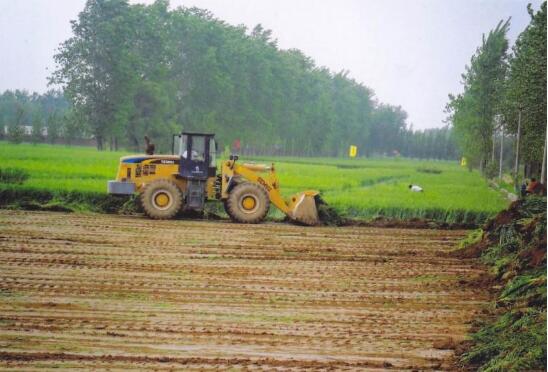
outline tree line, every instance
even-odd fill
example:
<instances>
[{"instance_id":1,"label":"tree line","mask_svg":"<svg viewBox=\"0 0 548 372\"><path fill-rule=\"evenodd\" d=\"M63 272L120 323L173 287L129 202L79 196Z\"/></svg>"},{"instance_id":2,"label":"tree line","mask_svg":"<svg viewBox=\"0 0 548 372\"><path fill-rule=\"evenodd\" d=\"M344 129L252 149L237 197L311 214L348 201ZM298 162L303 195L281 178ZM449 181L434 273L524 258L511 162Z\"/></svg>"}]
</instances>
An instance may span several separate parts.
<instances>
[{"instance_id":1,"label":"tree line","mask_svg":"<svg viewBox=\"0 0 548 372\"><path fill-rule=\"evenodd\" d=\"M159 0L150 5L131 5L125 0L88 0L84 9L72 23L73 36L61 44L55 57L57 67L50 79L51 84L59 88L41 95L18 91L5 91L0 98L0 119L17 133L18 125L55 126L51 136L89 135L95 137L99 150L125 148L142 152L144 135L150 136L160 151L169 151L172 134L181 130L215 132L222 145L229 146L237 139L242 143L242 150L250 154L274 154L300 156L339 156L347 154L349 144L358 146L360 156L399 155L424 158L453 159L458 157L450 128L415 131L407 124L407 114L403 108L379 102L371 89L349 77L347 70L336 73L320 66L297 49L281 50L271 32L258 25L251 30L243 26L231 26L216 18L206 10L182 7L170 10L168 1ZM58 105L55 110L43 110L40 101L51 99L53 95ZM16 111L25 113L20 117L13 116Z\"/></svg>"},{"instance_id":2,"label":"tree line","mask_svg":"<svg viewBox=\"0 0 548 372\"><path fill-rule=\"evenodd\" d=\"M31 127L31 141L38 142L48 141L54 143L59 137L70 138L74 138L81 135L80 129L73 125L68 114L69 112L69 103L65 98L62 92L58 90L50 90L42 94L34 93L30 93L20 90L7 90L0 94L0 134L2 137L6 136L14 142L19 142L23 140L25 135L25 127Z\"/></svg>"},{"instance_id":3,"label":"tree line","mask_svg":"<svg viewBox=\"0 0 548 372\"><path fill-rule=\"evenodd\" d=\"M515 165L525 165L525 176L543 176L544 182L546 178L546 83L547 64L546 51L546 1L536 13L529 4L527 9L531 18L528 26L518 37L511 50L507 36L511 20L502 21L482 39L482 43L473 55L462 76L464 92L459 95L449 95L449 102L447 106L448 118L453 127L456 140L462 152L467 158L470 166L477 167L487 176L493 176L499 168L499 152L500 143L509 137L513 138L513 151L517 159Z\"/></svg>"}]
</instances>

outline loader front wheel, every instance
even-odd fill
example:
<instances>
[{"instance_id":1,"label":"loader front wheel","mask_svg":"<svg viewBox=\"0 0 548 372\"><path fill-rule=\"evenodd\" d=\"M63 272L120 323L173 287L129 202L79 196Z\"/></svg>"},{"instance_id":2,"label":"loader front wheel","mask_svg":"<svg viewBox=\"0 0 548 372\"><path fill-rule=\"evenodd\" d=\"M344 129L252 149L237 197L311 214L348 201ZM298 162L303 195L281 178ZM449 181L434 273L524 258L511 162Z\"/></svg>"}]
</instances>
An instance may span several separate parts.
<instances>
[{"instance_id":1,"label":"loader front wheel","mask_svg":"<svg viewBox=\"0 0 548 372\"><path fill-rule=\"evenodd\" d=\"M231 191L225 205L227 213L233 221L244 223L259 223L264 220L268 212L270 205L270 200L265 190L261 186L251 183L241 183L234 187Z\"/></svg>"},{"instance_id":2,"label":"loader front wheel","mask_svg":"<svg viewBox=\"0 0 548 372\"><path fill-rule=\"evenodd\" d=\"M157 180L145 186L145 187L140 196L141 202L146 215L154 219L171 219L178 213L182 205L182 196L178 187L172 182L168 180Z\"/></svg>"}]
</instances>

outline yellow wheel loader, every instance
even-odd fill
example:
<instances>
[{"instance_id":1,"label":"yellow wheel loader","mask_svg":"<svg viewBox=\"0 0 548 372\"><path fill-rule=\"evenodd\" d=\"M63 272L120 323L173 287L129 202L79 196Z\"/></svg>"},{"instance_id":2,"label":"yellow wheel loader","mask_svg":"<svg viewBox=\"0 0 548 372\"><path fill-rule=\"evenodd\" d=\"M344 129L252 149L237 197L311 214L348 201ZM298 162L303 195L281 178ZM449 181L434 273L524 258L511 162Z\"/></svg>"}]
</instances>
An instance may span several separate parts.
<instances>
[{"instance_id":1,"label":"yellow wheel loader","mask_svg":"<svg viewBox=\"0 0 548 372\"><path fill-rule=\"evenodd\" d=\"M234 155L221 163L221 172L217 174L216 159L216 143L213 134L183 132L173 136L172 155L138 155L121 157L116 180L108 181L108 193L120 195L138 194L145 213L150 217L156 219L169 219L174 217L181 211L203 211L206 201L221 201L226 212L233 221L243 223L258 223L264 220L272 204L288 216L290 220L307 225L317 225L319 221L316 199L320 192L310 190L294 195L287 201L281 196L279 182L275 172L274 164L267 166L263 164L245 163L238 162L238 157Z\"/></svg>"}]
</instances>

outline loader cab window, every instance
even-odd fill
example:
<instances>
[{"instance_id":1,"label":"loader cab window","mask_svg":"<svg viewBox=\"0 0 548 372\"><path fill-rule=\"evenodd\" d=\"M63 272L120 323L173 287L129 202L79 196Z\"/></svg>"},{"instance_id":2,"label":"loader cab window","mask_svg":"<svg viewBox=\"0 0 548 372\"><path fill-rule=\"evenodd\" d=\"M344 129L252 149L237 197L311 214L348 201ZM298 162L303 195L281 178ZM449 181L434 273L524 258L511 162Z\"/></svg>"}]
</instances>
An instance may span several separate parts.
<instances>
[{"instance_id":1,"label":"loader cab window","mask_svg":"<svg viewBox=\"0 0 548 372\"><path fill-rule=\"evenodd\" d=\"M210 177L215 176L216 172L215 163L215 150L214 137L212 134L190 133L181 133L181 143L180 162L179 173L183 178L204 180ZM213 159L211 158L211 154L213 154Z\"/></svg>"},{"instance_id":2,"label":"loader cab window","mask_svg":"<svg viewBox=\"0 0 548 372\"><path fill-rule=\"evenodd\" d=\"M180 147L181 155L182 156L186 158L187 156L187 152L188 136L186 135L181 135L181 143Z\"/></svg>"},{"instance_id":3,"label":"loader cab window","mask_svg":"<svg viewBox=\"0 0 548 372\"><path fill-rule=\"evenodd\" d=\"M209 167L216 167L216 142L215 140L211 138L209 142L209 155L210 163Z\"/></svg>"},{"instance_id":4,"label":"loader cab window","mask_svg":"<svg viewBox=\"0 0 548 372\"><path fill-rule=\"evenodd\" d=\"M179 134L178 135L174 135L173 144L172 154L177 154L182 157L186 157L187 144L187 140L188 136Z\"/></svg>"},{"instance_id":5,"label":"loader cab window","mask_svg":"<svg viewBox=\"0 0 548 372\"><path fill-rule=\"evenodd\" d=\"M192 139L191 144L192 142L191 160L201 162L205 161L206 145L206 141L205 137L201 136L193 136Z\"/></svg>"}]
</instances>

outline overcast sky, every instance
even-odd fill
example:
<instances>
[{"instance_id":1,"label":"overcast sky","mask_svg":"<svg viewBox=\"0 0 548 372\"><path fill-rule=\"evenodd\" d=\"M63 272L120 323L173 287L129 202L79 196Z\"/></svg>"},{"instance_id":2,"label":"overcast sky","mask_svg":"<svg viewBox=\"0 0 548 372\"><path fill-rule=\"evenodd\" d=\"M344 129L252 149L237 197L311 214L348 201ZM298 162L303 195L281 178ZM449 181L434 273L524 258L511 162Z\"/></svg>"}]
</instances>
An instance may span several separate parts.
<instances>
[{"instance_id":1,"label":"overcast sky","mask_svg":"<svg viewBox=\"0 0 548 372\"><path fill-rule=\"evenodd\" d=\"M337 72L343 69L350 71L350 76L374 90L379 101L403 106L409 115L408 121L416 128L440 127L445 116L443 110L447 101L447 94L461 91L460 76L474 51L481 42L482 34L495 27L500 20L512 17L510 36L512 43L529 22L526 6L530 1L537 10L542 1L498 0L246 0L171 0L171 6L195 6L210 10L219 18L231 24L243 24L251 28L260 22L266 29L271 29L281 48L297 48L313 58L318 64ZM83 8L86 0L0 0L0 91L7 89L22 89L41 92L47 90L47 77L54 66L52 57L57 46L71 35L70 23ZM132 1L149 3L153 1Z\"/></svg>"}]
</instances>

